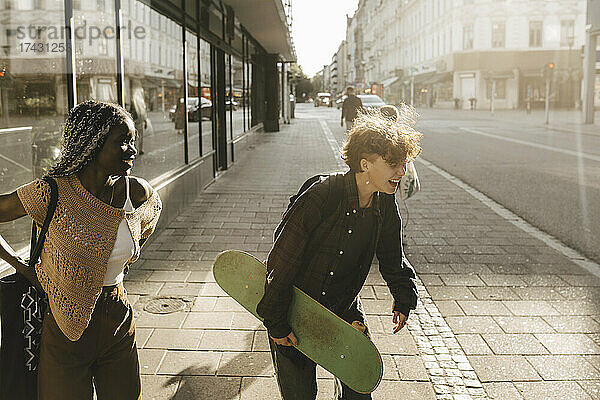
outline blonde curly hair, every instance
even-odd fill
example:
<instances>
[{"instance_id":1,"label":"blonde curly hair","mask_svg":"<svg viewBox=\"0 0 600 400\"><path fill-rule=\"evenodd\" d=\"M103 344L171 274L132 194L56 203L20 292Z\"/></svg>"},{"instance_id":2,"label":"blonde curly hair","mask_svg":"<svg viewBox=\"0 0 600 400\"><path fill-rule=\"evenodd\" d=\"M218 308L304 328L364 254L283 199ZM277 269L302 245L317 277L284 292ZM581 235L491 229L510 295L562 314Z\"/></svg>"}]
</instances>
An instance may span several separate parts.
<instances>
[{"instance_id":1,"label":"blonde curly hair","mask_svg":"<svg viewBox=\"0 0 600 400\"><path fill-rule=\"evenodd\" d=\"M361 172L360 159L370 159L380 155L389 165L395 166L405 164L415 160L422 150L419 143L422 137L421 133L413 128L419 116L414 107L402 103L397 115L390 115L389 110L369 109L360 111L356 119L341 152L341 157L350 168L352 172Z\"/></svg>"}]
</instances>

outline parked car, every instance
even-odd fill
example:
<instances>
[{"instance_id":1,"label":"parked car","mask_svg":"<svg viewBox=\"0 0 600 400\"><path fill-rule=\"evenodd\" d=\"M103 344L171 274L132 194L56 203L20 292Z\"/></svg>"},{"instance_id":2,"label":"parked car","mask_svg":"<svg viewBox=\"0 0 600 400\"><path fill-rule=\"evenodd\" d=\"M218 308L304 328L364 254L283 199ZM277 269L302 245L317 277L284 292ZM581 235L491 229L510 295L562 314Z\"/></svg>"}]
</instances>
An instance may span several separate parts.
<instances>
[{"instance_id":1,"label":"parked car","mask_svg":"<svg viewBox=\"0 0 600 400\"><path fill-rule=\"evenodd\" d=\"M225 109L228 111L232 109L234 111L236 111L238 106L238 104L235 100L231 100L227 99L225 103Z\"/></svg>"},{"instance_id":2,"label":"parked car","mask_svg":"<svg viewBox=\"0 0 600 400\"><path fill-rule=\"evenodd\" d=\"M169 117L172 123L173 122L175 121L175 115L177 106L175 105L174 105L170 107L168 113L169 111Z\"/></svg>"},{"instance_id":3,"label":"parked car","mask_svg":"<svg viewBox=\"0 0 600 400\"><path fill-rule=\"evenodd\" d=\"M192 99L196 99L193 107L189 112L189 121L195 122L200 120L200 118L204 120L211 119L212 111L212 102L204 97L200 97L200 108L198 105L198 98L189 98Z\"/></svg>"},{"instance_id":4,"label":"parked car","mask_svg":"<svg viewBox=\"0 0 600 400\"><path fill-rule=\"evenodd\" d=\"M375 95L368 95L365 94L356 96L362 101L363 107L364 108L368 109L369 108L374 108L376 109L381 107L385 105L383 101L379 96Z\"/></svg>"},{"instance_id":5,"label":"parked car","mask_svg":"<svg viewBox=\"0 0 600 400\"><path fill-rule=\"evenodd\" d=\"M336 100L336 107L337 109L341 109L345 100L347 97L347 95L344 95L342 96Z\"/></svg>"},{"instance_id":6,"label":"parked car","mask_svg":"<svg viewBox=\"0 0 600 400\"><path fill-rule=\"evenodd\" d=\"M326 92L319 92L315 101L314 104L315 107L318 107L322 105L326 106L330 106L331 96L331 94Z\"/></svg>"}]
</instances>

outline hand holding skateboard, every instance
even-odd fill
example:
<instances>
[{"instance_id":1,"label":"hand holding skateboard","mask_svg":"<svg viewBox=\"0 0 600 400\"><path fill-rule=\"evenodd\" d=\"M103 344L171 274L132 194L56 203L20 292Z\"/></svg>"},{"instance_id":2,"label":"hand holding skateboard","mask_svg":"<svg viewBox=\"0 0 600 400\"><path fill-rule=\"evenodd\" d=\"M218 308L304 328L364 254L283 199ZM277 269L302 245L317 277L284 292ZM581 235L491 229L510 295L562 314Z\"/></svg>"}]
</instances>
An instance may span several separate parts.
<instances>
[{"instance_id":1,"label":"hand holding skateboard","mask_svg":"<svg viewBox=\"0 0 600 400\"><path fill-rule=\"evenodd\" d=\"M298 344L298 340L292 331L285 337L281 338L277 338L271 337L271 338L276 344L284 346L297 346Z\"/></svg>"},{"instance_id":2,"label":"hand holding skateboard","mask_svg":"<svg viewBox=\"0 0 600 400\"><path fill-rule=\"evenodd\" d=\"M405 315L397 311L394 311L393 320L393 324L394 322L395 326L393 330L393 334L397 333L399 331L405 326L407 318Z\"/></svg>"}]
</instances>

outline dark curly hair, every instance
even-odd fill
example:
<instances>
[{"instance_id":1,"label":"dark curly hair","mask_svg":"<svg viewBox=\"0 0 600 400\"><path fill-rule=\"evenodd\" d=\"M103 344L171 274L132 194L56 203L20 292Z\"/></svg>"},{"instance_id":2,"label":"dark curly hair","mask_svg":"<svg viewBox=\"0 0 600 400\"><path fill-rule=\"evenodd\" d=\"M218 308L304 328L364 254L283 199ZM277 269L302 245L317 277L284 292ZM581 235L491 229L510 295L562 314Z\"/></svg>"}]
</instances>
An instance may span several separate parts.
<instances>
[{"instance_id":1,"label":"dark curly hair","mask_svg":"<svg viewBox=\"0 0 600 400\"><path fill-rule=\"evenodd\" d=\"M102 147L111 129L126 124L127 118L132 119L130 113L118 104L93 100L88 100L77 105L68 112L62 134L61 155L56 165L49 170L47 175L54 177L73 175L83 169L90 161L95 159Z\"/></svg>"},{"instance_id":2,"label":"dark curly hair","mask_svg":"<svg viewBox=\"0 0 600 400\"><path fill-rule=\"evenodd\" d=\"M359 112L342 150L341 157L354 173L361 172L360 160L380 156L390 165L395 166L407 163L414 160L421 152L420 140L423 135L414 128L418 115L413 106L402 105L398 114L393 116L385 110L376 110L370 109Z\"/></svg>"}]
</instances>

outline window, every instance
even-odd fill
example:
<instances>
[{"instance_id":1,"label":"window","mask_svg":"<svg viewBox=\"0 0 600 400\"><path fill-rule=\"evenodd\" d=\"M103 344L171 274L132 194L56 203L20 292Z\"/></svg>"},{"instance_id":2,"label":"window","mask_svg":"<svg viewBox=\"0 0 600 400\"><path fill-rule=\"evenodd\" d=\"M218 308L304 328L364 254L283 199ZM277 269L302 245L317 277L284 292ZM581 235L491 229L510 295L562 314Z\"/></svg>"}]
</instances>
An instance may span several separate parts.
<instances>
[{"instance_id":1,"label":"window","mask_svg":"<svg viewBox=\"0 0 600 400\"><path fill-rule=\"evenodd\" d=\"M182 27L168 17L162 20L163 26L171 26L177 35L168 36L159 29L158 24L152 25L142 22L143 18L135 19L123 11L123 20L131 19L133 33L122 35L123 44L132 48L131 57L125 57L123 82L125 107L134 115L138 137L137 147L139 152L132 173L150 180L184 164L184 141L183 130L184 120L192 111L190 103L185 104L184 95L183 76ZM129 11L144 10L141 0L136 0ZM178 49L173 54L174 59L168 64L165 49ZM190 160L198 156L198 144L196 138L195 149L189 148ZM152 59L148 64L143 49L147 46L152 49ZM148 21L159 21L159 13L151 9ZM194 135L190 128L188 137ZM193 88L188 88L189 92L193 94Z\"/></svg>"},{"instance_id":2,"label":"window","mask_svg":"<svg viewBox=\"0 0 600 400\"><path fill-rule=\"evenodd\" d=\"M472 49L473 47L473 25L465 25L467 26L463 26L463 49Z\"/></svg>"},{"instance_id":3,"label":"window","mask_svg":"<svg viewBox=\"0 0 600 400\"><path fill-rule=\"evenodd\" d=\"M543 22L541 21L530 21L529 26L529 47L542 47L542 42Z\"/></svg>"},{"instance_id":4,"label":"window","mask_svg":"<svg viewBox=\"0 0 600 400\"><path fill-rule=\"evenodd\" d=\"M501 48L505 47L505 22L496 22L492 24L492 48Z\"/></svg>"},{"instance_id":5,"label":"window","mask_svg":"<svg viewBox=\"0 0 600 400\"><path fill-rule=\"evenodd\" d=\"M506 79L496 79L495 82L496 82L494 96L495 99L505 99L505 95ZM486 91L487 99L491 99L492 87L492 79L488 79L486 82L487 87Z\"/></svg>"},{"instance_id":6,"label":"window","mask_svg":"<svg viewBox=\"0 0 600 400\"><path fill-rule=\"evenodd\" d=\"M80 10L73 10L73 19L75 55L76 95L76 104L90 99L113 102L118 101L117 89L116 56L116 47L114 37L114 27L115 15L114 2L105 2L105 10L100 11ZM92 36L92 32L97 33Z\"/></svg>"},{"instance_id":7,"label":"window","mask_svg":"<svg viewBox=\"0 0 600 400\"><path fill-rule=\"evenodd\" d=\"M197 159L200 155L200 144L199 146L201 132L200 127L203 117L210 116L210 109L207 102L202 102L199 89L198 60L198 55L197 36L193 33L186 30L186 57L187 63L186 68L188 83L188 100L191 110L189 114L188 131L188 152L190 161Z\"/></svg>"},{"instance_id":8,"label":"window","mask_svg":"<svg viewBox=\"0 0 600 400\"><path fill-rule=\"evenodd\" d=\"M243 94L244 84L243 80L244 76L243 65L242 59L232 55L231 60L231 67L232 89L231 104L227 107L231 108L232 114L232 119L233 139L244 133L244 98Z\"/></svg>"},{"instance_id":9,"label":"window","mask_svg":"<svg viewBox=\"0 0 600 400\"><path fill-rule=\"evenodd\" d=\"M0 9L2 15L0 31L0 128L0 193L12 192L20 186L42 176L50 166L55 164L60 148L61 130L67 110L67 93L65 52L28 52L25 43L42 43L58 49L63 40L55 39L45 31L24 29L20 37L16 36L18 27L29 23L57 27L63 26L64 20L63 1L60 2L41 2L44 7L43 20L39 17L41 11L33 9L2 13L7 9ZM28 245L31 229L31 219L21 218L15 221L0 224L0 234L18 251ZM20 7L16 1L0 2L0 7Z\"/></svg>"},{"instance_id":10,"label":"window","mask_svg":"<svg viewBox=\"0 0 600 400\"><path fill-rule=\"evenodd\" d=\"M200 62L200 94L203 99L199 99L205 104L205 113L202 117L202 126L201 130L202 134L202 149L203 155L213 150L212 133L212 121L213 115L212 111L213 105L213 101L211 87L211 79L212 75L211 68L211 60L210 56L211 52L211 47L209 43L201 39L199 52Z\"/></svg>"},{"instance_id":11,"label":"window","mask_svg":"<svg viewBox=\"0 0 600 400\"><path fill-rule=\"evenodd\" d=\"M561 36L560 45L566 47L572 47L574 42L574 20L562 20L561 23Z\"/></svg>"}]
</instances>

